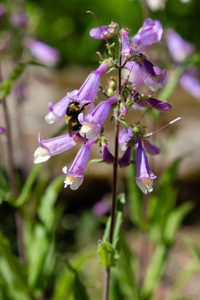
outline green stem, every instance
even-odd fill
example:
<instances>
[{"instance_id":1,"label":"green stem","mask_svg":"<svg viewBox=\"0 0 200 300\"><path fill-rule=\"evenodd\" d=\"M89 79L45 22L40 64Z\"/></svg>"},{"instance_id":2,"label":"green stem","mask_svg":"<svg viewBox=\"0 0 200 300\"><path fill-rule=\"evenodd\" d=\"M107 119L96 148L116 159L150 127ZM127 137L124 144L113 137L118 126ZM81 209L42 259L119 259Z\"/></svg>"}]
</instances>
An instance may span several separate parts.
<instances>
[{"instance_id":1,"label":"green stem","mask_svg":"<svg viewBox=\"0 0 200 300\"><path fill-rule=\"evenodd\" d=\"M113 165L113 187L111 215L111 223L109 241L112 245L115 222L115 215L117 199L117 187L118 167L118 150L119 146L118 142L119 132L119 126L120 124L118 120L119 114L119 104L118 107L117 117L115 120L115 150L114 157L115 159ZM105 292L104 299L107 300L109 299L110 276L110 269L108 266L106 269L106 275ZM118 92L117 90L118 95L121 95L121 58L120 56L118 75Z\"/></svg>"}]
</instances>

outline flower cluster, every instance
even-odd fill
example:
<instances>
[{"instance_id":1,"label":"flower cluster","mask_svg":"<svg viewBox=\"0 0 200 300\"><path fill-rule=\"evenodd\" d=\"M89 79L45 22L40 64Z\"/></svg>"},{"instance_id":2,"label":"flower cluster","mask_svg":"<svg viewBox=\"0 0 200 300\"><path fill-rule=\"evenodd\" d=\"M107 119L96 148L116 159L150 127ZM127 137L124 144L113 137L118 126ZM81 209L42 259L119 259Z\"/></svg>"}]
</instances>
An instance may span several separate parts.
<instances>
[{"instance_id":1,"label":"flower cluster","mask_svg":"<svg viewBox=\"0 0 200 300\"><path fill-rule=\"evenodd\" d=\"M145 194L152 191L153 179L157 177L151 172L148 162L146 152L152 155L160 153L160 148L150 143L145 132L145 127L141 125L140 121L134 124L127 124L125 117L131 110L139 108L155 109L160 111L164 111L170 109L171 105L149 94L139 92L142 83L146 84L151 90L155 91L162 86L166 78L166 71L153 63L145 53L145 47L161 41L163 32L162 25L158 20L146 19L143 24L142 28L132 37L129 36L129 30L126 28L119 29L119 25L113 22L109 25L104 26L91 29L90 34L92 38L99 39L105 39L110 57L102 60L99 67L94 71L90 73L83 84L79 89L69 92L59 101L54 105L51 101L48 106L49 112L45 118L47 123L52 124L65 116L68 127L68 133L46 140L41 139L39 133L39 148L36 149L34 156L34 162L38 163L46 161L52 156L59 154L70 149L78 144L82 145L77 154L70 168L63 167L63 173L67 176L64 182L66 187L69 185L71 189L75 190L80 186L83 181L84 175L84 170L89 159L91 147L95 142L99 142L104 163L119 165L120 168L125 167L132 163L131 156L132 149L136 149L136 162L137 174L135 179L138 186ZM103 127L110 111L118 124L124 125L120 132L116 134L117 145L120 144L124 153L120 158L116 157L109 151ZM120 46L119 60L116 60L114 48L114 44L109 44L108 39L114 37L115 35L118 39ZM100 88L100 80L104 71L107 75L107 88ZM96 100L98 92L102 92L106 99L96 104ZM112 77L108 77L108 72L112 72Z\"/></svg>"}]
</instances>

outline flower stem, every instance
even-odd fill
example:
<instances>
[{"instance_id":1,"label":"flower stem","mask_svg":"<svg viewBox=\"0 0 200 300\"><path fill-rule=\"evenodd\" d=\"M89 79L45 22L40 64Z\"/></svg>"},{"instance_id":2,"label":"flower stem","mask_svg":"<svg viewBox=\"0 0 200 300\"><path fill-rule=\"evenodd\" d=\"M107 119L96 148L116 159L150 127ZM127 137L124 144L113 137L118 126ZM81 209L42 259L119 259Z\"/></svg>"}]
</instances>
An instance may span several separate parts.
<instances>
[{"instance_id":1,"label":"flower stem","mask_svg":"<svg viewBox=\"0 0 200 300\"><path fill-rule=\"evenodd\" d=\"M120 124L118 120L119 116L119 109L120 105L118 103L117 117L115 120L115 150L114 157L115 159L113 165L113 190L112 199L111 218L111 223L109 241L111 245L113 241L113 237L115 222L115 217L117 198L117 188L118 168L118 150L119 146L118 142L119 132L119 126ZM107 300L109 299L109 295L110 277L110 268L108 267L107 266L106 271L105 294L104 299ZM121 56L120 58L119 68L118 75L118 94L121 95Z\"/></svg>"}]
</instances>

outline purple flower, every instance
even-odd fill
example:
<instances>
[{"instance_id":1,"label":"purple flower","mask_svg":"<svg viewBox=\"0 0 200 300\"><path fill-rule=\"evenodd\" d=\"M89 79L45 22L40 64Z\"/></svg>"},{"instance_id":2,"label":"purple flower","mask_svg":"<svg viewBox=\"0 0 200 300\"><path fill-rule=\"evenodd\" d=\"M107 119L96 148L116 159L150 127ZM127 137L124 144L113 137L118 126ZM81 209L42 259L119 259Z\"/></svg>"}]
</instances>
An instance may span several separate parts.
<instances>
[{"instance_id":1,"label":"purple flower","mask_svg":"<svg viewBox=\"0 0 200 300\"><path fill-rule=\"evenodd\" d=\"M138 186L144 194L148 194L147 193L152 191L153 190L152 183L153 185L153 181L156 177L151 171L149 166L146 153L143 147L142 148L142 143L140 139L138 137L137 141L136 160L136 162L137 174L135 178Z\"/></svg>"},{"instance_id":2,"label":"purple flower","mask_svg":"<svg viewBox=\"0 0 200 300\"><path fill-rule=\"evenodd\" d=\"M52 124L63 117L66 113L66 110L70 101L69 97L71 97L77 94L78 90L75 90L69 93L65 96L59 101L55 104L53 106L53 103L51 102L48 103L48 108L50 112L46 115L45 119L48 124Z\"/></svg>"},{"instance_id":3,"label":"purple flower","mask_svg":"<svg viewBox=\"0 0 200 300\"><path fill-rule=\"evenodd\" d=\"M24 13L22 12L19 12L12 14L10 18L10 22L12 26L16 27L20 27L25 25L26 23L26 17Z\"/></svg>"},{"instance_id":4,"label":"purple flower","mask_svg":"<svg viewBox=\"0 0 200 300\"><path fill-rule=\"evenodd\" d=\"M187 57L193 53L195 49L194 45L186 41L176 32L172 29L168 29L166 32L166 39L168 48L171 55L175 62L181 63L184 62Z\"/></svg>"},{"instance_id":5,"label":"purple flower","mask_svg":"<svg viewBox=\"0 0 200 300\"><path fill-rule=\"evenodd\" d=\"M153 21L152 19L148 18L146 19L145 19L142 27L137 33L137 34L133 36L132 40L134 45L139 47L140 50L143 46L152 45L152 44L160 41L162 37L163 31L162 24L157 20Z\"/></svg>"},{"instance_id":6,"label":"purple flower","mask_svg":"<svg viewBox=\"0 0 200 300\"><path fill-rule=\"evenodd\" d=\"M93 205L92 210L94 214L98 216L102 216L103 215L109 211L109 207L107 203L104 199L103 199L99 201Z\"/></svg>"},{"instance_id":7,"label":"purple flower","mask_svg":"<svg viewBox=\"0 0 200 300\"><path fill-rule=\"evenodd\" d=\"M151 105L154 108L160 111L164 111L170 109L171 109L171 105L168 103L164 101L159 100L156 98L150 96L149 98L148 96L148 101Z\"/></svg>"},{"instance_id":8,"label":"purple flower","mask_svg":"<svg viewBox=\"0 0 200 300\"><path fill-rule=\"evenodd\" d=\"M4 132L5 130L5 128L1 126L0 127L0 134Z\"/></svg>"},{"instance_id":9,"label":"purple flower","mask_svg":"<svg viewBox=\"0 0 200 300\"><path fill-rule=\"evenodd\" d=\"M155 65L144 57L143 55L141 60L137 62L139 67L139 69L142 75L145 79L144 78L144 83L150 88L153 90L156 90L159 86L159 85L165 81L167 74L165 69L163 70L158 66Z\"/></svg>"},{"instance_id":10,"label":"purple flower","mask_svg":"<svg viewBox=\"0 0 200 300\"><path fill-rule=\"evenodd\" d=\"M194 97L198 99L200 99L200 82L198 78L197 79L198 73L198 72L197 68L193 67L188 69L180 76L179 82L184 89Z\"/></svg>"},{"instance_id":11,"label":"purple flower","mask_svg":"<svg viewBox=\"0 0 200 300\"><path fill-rule=\"evenodd\" d=\"M104 142L102 142L102 154L104 162L109 164L109 163L113 164L114 162L114 157L110 152L107 147L106 143Z\"/></svg>"},{"instance_id":12,"label":"purple flower","mask_svg":"<svg viewBox=\"0 0 200 300\"><path fill-rule=\"evenodd\" d=\"M141 86L144 81L145 77L143 76L142 75L139 69L139 65L135 62L134 61L130 61L128 62L127 62L124 69L122 69L122 72L123 78L128 77L129 81L134 83L135 87L137 88L141 87Z\"/></svg>"},{"instance_id":13,"label":"purple flower","mask_svg":"<svg viewBox=\"0 0 200 300\"><path fill-rule=\"evenodd\" d=\"M53 66L54 65L58 62L59 58L59 54L58 50L52 47L51 47L43 42L34 40L28 40L25 42L28 47L33 55L40 61L45 64L49 66Z\"/></svg>"},{"instance_id":14,"label":"purple flower","mask_svg":"<svg viewBox=\"0 0 200 300\"><path fill-rule=\"evenodd\" d=\"M2 17L6 12L6 8L4 4L2 2L0 5L0 17Z\"/></svg>"},{"instance_id":15,"label":"purple flower","mask_svg":"<svg viewBox=\"0 0 200 300\"><path fill-rule=\"evenodd\" d=\"M35 164L47 161L50 157L59 154L68 150L75 146L77 144L82 143L87 141L88 140L82 137L77 133L75 135L71 136L67 133L67 134L46 140L41 139L39 133L38 139L40 147L37 148L34 154L34 162Z\"/></svg>"},{"instance_id":16,"label":"purple flower","mask_svg":"<svg viewBox=\"0 0 200 300\"><path fill-rule=\"evenodd\" d=\"M119 165L122 169L122 167L126 167L130 165L131 155L132 146L130 145L129 144L123 155L119 161Z\"/></svg>"},{"instance_id":17,"label":"purple flower","mask_svg":"<svg viewBox=\"0 0 200 300\"><path fill-rule=\"evenodd\" d=\"M120 53L123 56L127 57L131 56L131 55L134 51L133 47L132 47L129 39L128 30L127 28L122 28L120 32L122 36L122 49Z\"/></svg>"},{"instance_id":18,"label":"purple flower","mask_svg":"<svg viewBox=\"0 0 200 300\"><path fill-rule=\"evenodd\" d=\"M84 117L83 113L79 113L78 119L82 126L80 130L80 134L88 139L92 139L98 135L100 133L102 126L106 119L108 115L110 108L110 107L113 103L117 101L117 96L113 96L106 101L100 102L97 106L91 113L92 114L86 114Z\"/></svg>"},{"instance_id":19,"label":"purple flower","mask_svg":"<svg viewBox=\"0 0 200 300\"><path fill-rule=\"evenodd\" d=\"M78 102L94 102L95 98L96 98L99 86L101 75L107 68L109 64L108 62L103 62L95 71L91 72L81 87L76 95L71 97L69 95L70 100Z\"/></svg>"},{"instance_id":20,"label":"purple flower","mask_svg":"<svg viewBox=\"0 0 200 300\"><path fill-rule=\"evenodd\" d=\"M107 39L112 37L116 32L118 28L118 24L114 22L110 22L112 23L109 25L105 25L100 27L92 28L90 31L90 36L95 39L102 39L106 38Z\"/></svg>"},{"instance_id":21,"label":"purple flower","mask_svg":"<svg viewBox=\"0 0 200 300\"><path fill-rule=\"evenodd\" d=\"M90 153L91 147L95 140L94 139L89 141L85 145L81 147L76 156L71 166L68 171L66 166L62 169L64 174L66 174L66 178L64 182L65 183L64 187L66 188L69 184L72 190L75 190L79 188L79 187L82 183L84 178L84 174L83 173L88 161Z\"/></svg>"},{"instance_id":22,"label":"purple flower","mask_svg":"<svg viewBox=\"0 0 200 300\"><path fill-rule=\"evenodd\" d=\"M144 140L143 143L145 149L147 153L152 155L156 155L160 153L160 147L159 147L155 145L154 145L147 140Z\"/></svg>"},{"instance_id":23,"label":"purple flower","mask_svg":"<svg viewBox=\"0 0 200 300\"><path fill-rule=\"evenodd\" d=\"M129 126L128 131L124 128L121 129L119 133L119 136L118 141L120 145L122 150L125 151L127 148L127 144L129 140L130 140L133 135L133 131L131 126L130 128Z\"/></svg>"}]
</instances>

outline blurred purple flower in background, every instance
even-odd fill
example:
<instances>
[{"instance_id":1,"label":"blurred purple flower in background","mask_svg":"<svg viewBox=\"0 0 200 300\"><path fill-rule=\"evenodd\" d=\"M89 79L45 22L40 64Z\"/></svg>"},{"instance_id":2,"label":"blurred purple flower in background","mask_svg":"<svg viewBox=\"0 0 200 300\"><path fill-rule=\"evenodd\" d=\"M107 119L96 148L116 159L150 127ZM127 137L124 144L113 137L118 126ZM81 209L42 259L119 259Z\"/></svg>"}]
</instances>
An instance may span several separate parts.
<instances>
[{"instance_id":1,"label":"blurred purple flower in background","mask_svg":"<svg viewBox=\"0 0 200 300\"><path fill-rule=\"evenodd\" d=\"M0 127L0 134L4 132L5 130L5 128L1 126Z\"/></svg>"},{"instance_id":2,"label":"blurred purple flower in background","mask_svg":"<svg viewBox=\"0 0 200 300\"><path fill-rule=\"evenodd\" d=\"M195 51L195 49L194 45L185 40L176 32L172 29L168 29L165 34L166 38L167 45L170 53L175 62L181 63L185 61L188 57L190 55Z\"/></svg>"},{"instance_id":3,"label":"blurred purple flower in background","mask_svg":"<svg viewBox=\"0 0 200 300\"><path fill-rule=\"evenodd\" d=\"M198 78L198 69L194 67L190 67L182 74L179 80L179 82L184 89L194 97L200 100L200 81Z\"/></svg>"},{"instance_id":4,"label":"blurred purple flower in background","mask_svg":"<svg viewBox=\"0 0 200 300\"><path fill-rule=\"evenodd\" d=\"M27 39L25 42L25 44L30 50L33 55L34 56L40 61L46 65L51 66L53 66L58 62L59 58L59 51L43 42L31 39Z\"/></svg>"},{"instance_id":5,"label":"blurred purple flower in background","mask_svg":"<svg viewBox=\"0 0 200 300\"><path fill-rule=\"evenodd\" d=\"M26 19L26 15L22 12L17 12L13 14L12 14L10 18L10 24L14 27L18 27L23 26L25 25L27 20Z\"/></svg>"}]
</instances>

